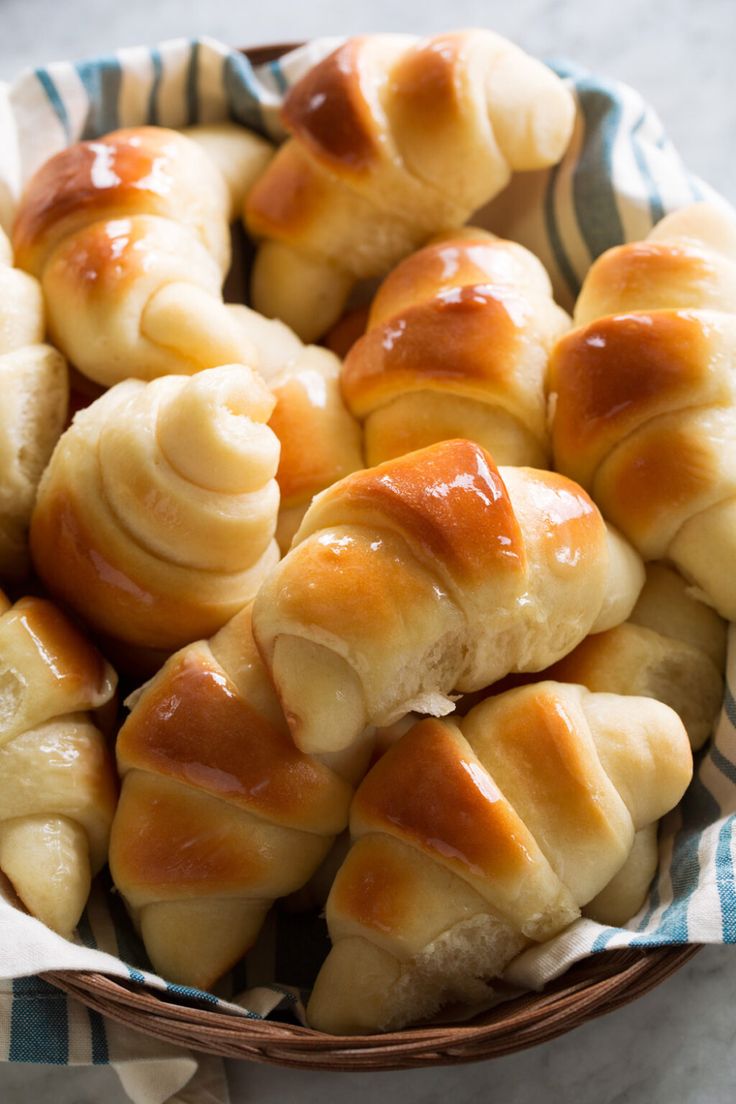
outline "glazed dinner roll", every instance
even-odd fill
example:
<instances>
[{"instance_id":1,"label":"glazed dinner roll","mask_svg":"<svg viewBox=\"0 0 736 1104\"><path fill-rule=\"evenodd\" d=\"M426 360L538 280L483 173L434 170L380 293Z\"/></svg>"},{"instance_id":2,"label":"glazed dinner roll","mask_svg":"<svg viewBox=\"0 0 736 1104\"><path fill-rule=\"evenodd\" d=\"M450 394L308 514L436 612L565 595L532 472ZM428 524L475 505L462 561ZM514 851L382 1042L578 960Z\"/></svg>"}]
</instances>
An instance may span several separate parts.
<instances>
[{"instance_id":1,"label":"glazed dinner roll","mask_svg":"<svg viewBox=\"0 0 736 1104\"><path fill-rule=\"evenodd\" d=\"M288 322L304 340L314 340L338 319L355 280L382 275L436 232L465 224L472 213L504 188L514 171L539 169L561 160L574 127L574 100L553 72L498 35L487 30L469 30L420 39L404 35L369 35L351 39L310 70L287 94L281 116L291 135L252 190L245 205L246 226L262 242L254 271L252 294L256 309Z\"/></svg>"},{"instance_id":2,"label":"glazed dinner roll","mask_svg":"<svg viewBox=\"0 0 736 1104\"><path fill-rule=\"evenodd\" d=\"M693 596L684 580L673 570L662 564L649 564L646 583L628 621L605 632L589 636L570 653L545 673L550 678L582 684L594 691L650 696L672 707L681 717L694 749L700 748L711 734L723 700L727 626L714 610Z\"/></svg>"},{"instance_id":3,"label":"glazed dinner roll","mask_svg":"<svg viewBox=\"0 0 736 1104\"><path fill-rule=\"evenodd\" d=\"M554 464L588 489L606 517L618 526L646 560L664 559L672 563L723 618L736 619L736 576L732 570L736 551L736 392L733 365L736 348L736 217L709 205L697 205L665 218L645 243L635 243L603 256L592 268L581 293L576 319L585 323L558 342L551 364Z\"/></svg>"},{"instance_id":4,"label":"glazed dinner roll","mask_svg":"<svg viewBox=\"0 0 736 1104\"><path fill-rule=\"evenodd\" d=\"M221 288L230 263L229 215L233 200L226 181L201 144L180 133L161 127L140 127L115 131L98 140L77 143L54 156L32 177L20 204L13 238L19 265L42 281L52 339L82 373L106 387L129 377L151 379L166 374L188 374L230 362L257 363L257 343L240 312L234 312L223 303Z\"/></svg>"},{"instance_id":5,"label":"glazed dinner roll","mask_svg":"<svg viewBox=\"0 0 736 1104\"><path fill-rule=\"evenodd\" d=\"M28 527L38 482L64 426L69 396L68 374L64 358L54 349L43 343L45 331L44 309L41 289L34 278L14 267L10 243L0 227L0 579L10 580L22 578L28 570Z\"/></svg>"},{"instance_id":6,"label":"glazed dinner roll","mask_svg":"<svg viewBox=\"0 0 736 1104\"><path fill-rule=\"evenodd\" d=\"M47 587L100 632L138 647L172 650L216 630L254 596L261 580L278 559L275 533L279 499L275 478L280 444L267 425L275 399L257 374L244 366L232 365L204 371L193 377L165 377L148 384L133 379L118 385L79 414L61 439L41 483L30 532L34 566Z\"/></svg>"},{"instance_id":7,"label":"glazed dinner roll","mask_svg":"<svg viewBox=\"0 0 736 1104\"><path fill-rule=\"evenodd\" d=\"M173 982L209 987L252 946L272 901L306 884L328 851L336 834L346 826L353 783L365 772L370 742L339 756L311 757L296 749L252 637L248 606L208 642L200 641L174 655L155 678L133 697L132 711L117 741L118 764L123 781L121 799L113 827L110 857L112 875L129 908L155 969Z\"/></svg>"},{"instance_id":8,"label":"glazed dinner roll","mask_svg":"<svg viewBox=\"0 0 736 1104\"><path fill-rule=\"evenodd\" d=\"M684 728L673 710L650 699L591 693L582 687L546 682L511 691L478 705L458 725L432 718L417 724L376 763L357 791L349 816L353 845L334 882L325 909L333 947L317 979L307 1011L310 1026L340 1035L396 1029L426 1018L448 1003L474 1003L488 996L488 985L527 944L545 941L570 924L623 867L633 847L636 832L658 819L680 800L692 776L692 756Z\"/></svg>"},{"instance_id":9,"label":"glazed dinner roll","mask_svg":"<svg viewBox=\"0 0 736 1104\"><path fill-rule=\"evenodd\" d=\"M315 498L286 556L263 583L254 604L253 630L299 748L314 753L350 746L367 725L388 725L410 711L443 716L454 708L453 692L480 689L511 671L539 670L567 653L591 631L613 627L628 616L644 581L642 564L627 544L606 527L593 503L577 485L557 474L522 468L496 468L488 452L464 439L439 444L349 476Z\"/></svg>"},{"instance_id":10,"label":"glazed dinner roll","mask_svg":"<svg viewBox=\"0 0 736 1104\"><path fill-rule=\"evenodd\" d=\"M286 552L314 495L330 486L346 475L363 467L361 428L343 402L340 387L340 362L330 351L314 346L305 346L285 370L268 380L277 402L269 424L280 441L281 451L277 478L281 497L277 536L282 555Z\"/></svg>"},{"instance_id":11,"label":"glazed dinner roll","mask_svg":"<svg viewBox=\"0 0 736 1104\"><path fill-rule=\"evenodd\" d=\"M106 863L109 833L116 800L115 772L106 744L89 711L101 708L113 698L117 682L114 671L60 611L43 599L25 598L12 606L5 600L0 606L0 870L25 908L59 934L70 937L88 898L91 878Z\"/></svg>"},{"instance_id":12,"label":"glazed dinner roll","mask_svg":"<svg viewBox=\"0 0 736 1104\"><path fill-rule=\"evenodd\" d=\"M553 302L550 280L540 261L524 247L470 227L454 238L452 234L408 257L385 279L372 303L367 333L354 344L347 357L342 376L343 393L352 413L364 421L366 460L370 466L441 440L465 436L488 449L499 464L549 466L549 446L546 411L546 378L549 353L555 340L570 327L570 317Z\"/></svg>"}]
</instances>

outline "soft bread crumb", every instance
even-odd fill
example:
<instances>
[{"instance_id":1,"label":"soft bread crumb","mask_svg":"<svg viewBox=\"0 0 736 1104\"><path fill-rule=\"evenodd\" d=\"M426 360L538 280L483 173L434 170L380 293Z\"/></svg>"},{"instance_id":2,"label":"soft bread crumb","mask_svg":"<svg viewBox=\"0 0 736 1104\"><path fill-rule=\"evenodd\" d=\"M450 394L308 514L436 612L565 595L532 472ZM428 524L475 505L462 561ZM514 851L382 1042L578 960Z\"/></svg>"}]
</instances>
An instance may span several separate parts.
<instances>
[{"instance_id":1,"label":"soft bread crumb","mask_svg":"<svg viewBox=\"0 0 736 1104\"><path fill-rule=\"evenodd\" d=\"M528 944L528 940L492 914L479 914L454 926L443 933L403 967L400 977L391 989L388 1004L392 1014L380 1027L384 1030L396 1030L408 1024L428 1019L446 1005L456 1003L471 1004L487 999L490 980L499 975L508 962Z\"/></svg>"}]
</instances>

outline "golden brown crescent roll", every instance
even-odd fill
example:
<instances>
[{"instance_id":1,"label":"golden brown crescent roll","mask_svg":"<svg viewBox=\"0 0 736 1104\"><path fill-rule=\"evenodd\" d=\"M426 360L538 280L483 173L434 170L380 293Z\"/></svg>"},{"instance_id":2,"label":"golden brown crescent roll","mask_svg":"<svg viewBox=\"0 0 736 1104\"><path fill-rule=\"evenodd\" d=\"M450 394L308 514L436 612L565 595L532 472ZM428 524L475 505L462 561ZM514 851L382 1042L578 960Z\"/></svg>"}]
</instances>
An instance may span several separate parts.
<instances>
[{"instance_id":1,"label":"golden brown crescent roll","mask_svg":"<svg viewBox=\"0 0 736 1104\"><path fill-rule=\"evenodd\" d=\"M277 536L282 555L286 552L314 495L330 486L346 475L363 467L360 426L345 407L340 390L340 362L330 351L314 346L306 346L284 371L268 380L277 402L269 424L280 441L281 452L277 477L281 498Z\"/></svg>"},{"instance_id":2,"label":"golden brown crescent roll","mask_svg":"<svg viewBox=\"0 0 736 1104\"><path fill-rule=\"evenodd\" d=\"M252 190L246 204L246 225L256 237L265 239L258 253L251 290L256 309L287 321L305 341L325 332L337 319L356 279L382 275L436 232L463 225L472 213L504 188L513 172L542 168L561 160L573 131L574 103L571 94L549 69L491 31L470 30L420 39L402 35L373 35L351 39L306 74L287 94L281 116L291 135Z\"/></svg>"},{"instance_id":3,"label":"golden brown crescent roll","mask_svg":"<svg viewBox=\"0 0 736 1104\"><path fill-rule=\"evenodd\" d=\"M209 987L250 948L273 901L305 884L329 850L335 835L346 826L353 783L365 770L369 747L356 748L349 755L310 757L297 750L253 641L249 606L208 642L201 641L177 653L138 695L117 742L117 757L124 785L111 839L110 864L113 877L141 933L154 968L171 981Z\"/></svg>"},{"instance_id":4,"label":"golden brown crescent roll","mask_svg":"<svg viewBox=\"0 0 736 1104\"><path fill-rule=\"evenodd\" d=\"M692 775L692 756L683 726L673 710L650 699L593 694L582 687L547 682L507 692L474 708L459 725L432 719L419 723L380 759L357 790L349 821L354 843L335 880L326 907L333 947L318 977L307 1011L311 1026L341 1035L398 1028L431 1015L446 1003L482 1000L488 984L524 946L551 938L580 915L580 907L593 899L614 877L630 855L636 832L659 818L679 801Z\"/></svg>"},{"instance_id":5,"label":"golden brown crescent roll","mask_svg":"<svg viewBox=\"0 0 736 1104\"><path fill-rule=\"evenodd\" d=\"M590 270L574 316L582 325L559 341L550 364L555 465L587 488L608 519L620 528L646 560L668 559L725 619L736 619L736 393L733 361L736 348L736 217L703 203L664 218L646 242L623 246L602 256Z\"/></svg>"},{"instance_id":6,"label":"golden brown crescent roll","mask_svg":"<svg viewBox=\"0 0 736 1104\"><path fill-rule=\"evenodd\" d=\"M256 364L262 326L255 338L244 315L223 304L221 287L230 262L229 216L232 198L225 179L205 150L211 135L201 145L180 133L157 126L118 130L98 140L78 143L58 153L41 167L28 184L18 212L13 238L19 265L41 281L46 299L50 332L54 341L84 375L107 386L129 377L151 379L166 374L188 374L229 362Z\"/></svg>"},{"instance_id":7,"label":"golden brown crescent roll","mask_svg":"<svg viewBox=\"0 0 736 1104\"><path fill-rule=\"evenodd\" d=\"M536 257L520 245L496 238L482 231L466 232L462 236L445 238L406 258L383 282L372 304L367 332L350 350L343 369L342 391L353 414L364 421L366 460L370 466L444 439L464 437L482 444L500 464L548 467L549 447L546 411L546 381L549 352L555 340L571 325L568 315L554 304L549 277Z\"/></svg>"},{"instance_id":8,"label":"golden brown crescent roll","mask_svg":"<svg viewBox=\"0 0 736 1104\"><path fill-rule=\"evenodd\" d=\"M279 442L266 424L274 407L274 397L257 374L244 366L232 365L204 371L193 377L165 376L148 384L132 379L116 386L79 414L59 442L41 484L31 526L32 555L37 572L50 589L102 633L140 647L172 650L219 628L253 596L263 576L279 558L274 536L279 498L275 477L279 454Z\"/></svg>"},{"instance_id":9,"label":"golden brown crescent roll","mask_svg":"<svg viewBox=\"0 0 736 1104\"><path fill-rule=\"evenodd\" d=\"M0 578L17 579L26 574L28 565L27 532L38 482L64 426L69 396L68 374L64 358L50 346L42 344L45 332L44 311L41 289L34 278L14 267L9 240L0 227Z\"/></svg>"},{"instance_id":10,"label":"golden brown crescent roll","mask_svg":"<svg viewBox=\"0 0 736 1104\"><path fill-rule=\"evenodd\" d=\"M91 877L104 865L116 796L115 771L104 739L88 712L107 704L114 695L117 679L112 669L60 611L45 600L27 597L9 608L5 601L0 607L0 868L26 909L59 934L69 937L78 921L89 895Z\"/></svg>"},{"instance_id":11,"label":"golden brown crescent roll","mask_svg":"<svg viewBox=\"0 0 736 1104\"><path fill-rule=\"evenodd\" d=\"M661 564L652 564L647 567L646 583L628 621L605 632L589 636L570 653L546 672L546 677L582 684L594 691L650 696L672 707L681 717L694 749L700 748L712 732L723 698L723 676L726 654L726 625L712 609L692 596L686 583L676 572Z\"/></svg>"},{"instance_id":12,"label":"golden brown crescent roll","mask_svg":"<svg viewBox=\"0 0 736 1104\"><path fill-rule=\"evenodd\" d=\"M479 689L512 670L538 670L564 655L591 631L612 627L627 617L644 582L641 562L626 543L607 528L586 493L563 476L531 469L502 468L500 474L487 451L469 441L444 442L345 478L314 499L287 555L263 583L253 607L254 634L272 677L298 747L318 753L348 746L367 725L388 725L410 711L443 716L454 708L451 692Z\"/></svg>"}]
</instances>

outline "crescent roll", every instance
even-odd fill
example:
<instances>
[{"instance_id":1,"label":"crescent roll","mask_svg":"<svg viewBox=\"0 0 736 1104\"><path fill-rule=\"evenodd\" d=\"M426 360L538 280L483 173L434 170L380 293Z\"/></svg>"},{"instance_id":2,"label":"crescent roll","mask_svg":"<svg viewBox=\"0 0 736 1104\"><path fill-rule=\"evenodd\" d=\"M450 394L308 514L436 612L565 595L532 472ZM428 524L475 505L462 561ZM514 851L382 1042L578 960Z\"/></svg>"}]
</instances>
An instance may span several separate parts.
<instances>
[{"instance_id":1,"label":"crescent roll","mask_svg":"<svg viewBox=\"0 0 736 1104\"><path fill-rule=\"evenodd\" d=\"M442 715L454 709L453 692L479 689L511 671L539 670L567 653L586 635L625 621L643 584L643 565L627 544L606 527L586 492L561 475L529 469L496 468L488 452L464 439L439 444L349 476L315 498L286 556L262 584L253 608L253 633L272 677L298 747L312 753L348 747L367 725L388 725L410 711Z\"/></svg>"},{"instance_id":2,"label":"crescent roll","mask_svg":"<svg viewBox=\"0 0 736 1104\"><path fill-rule=\"evenodd\" d=\"M371 466L447 438L465 437L482 445L502 464L548 467L550 450L546 414L547 363L553 343L571 325L568 315L554 303L549 277L538 259L522 246L467 227L461 235L450 235L408 257L384 280L371 306L367 333L354 344L345 361L342 378L343 395L353 414L364 422L366 461Z\"/></svg>"},{"instance_id":3,"label":"crescent roll","mask_svg":"<svg viewBox=\"0 0 736 1104\"><path fill-rule=\"evenodd\" d=\"M31 547L36 570L51 592L75 609L92 627L112 638L143 648L171 650L215 631L254 596L261 580L279 558L274 535L280 498L275 478L280 445L266 423L273 410L274 397L255 371L233 364L204 371L193 377L166 376L147 384L134 379L118 385L80 413L60 440L41 483L31 525Z\"/></svg>"},{"instance_id":4,"label":"crescent roll","mask_svg":"<svg viewBox=\"0 0 736 1104\"><path fill-rule=\"evenodd\" d=\"M366 769L369 743L340 756L307 756L296 748L253 641L249 606L207 642L201 641L178 652L132 700L132 710L119 735L116 749L123 790L112 832L110 866L116 886L123 895L155 968L170 981L209 987L251 948L272 901L303 886L323 860L336 834L346 826L353 785Z\"/></svg>"},{"instance_id":5,"label":"crescent roll","mask_svg":"<svg viewBox=\"0 0 736 1104\"><path fill-rule=\"evenodd\" d=\"M35 173L22 199L12 237L19 265L41 281L47 304L49 330L54 341L81 373L106 387L130 377L149 380L165 374L188 374L233 361L257 366L259 345L270 338L265 320L250 326L250 313L224 305L221 288L230 263L229 217L234 200L227 182L206 149L222 161L222 141L240 149L238 127L214 134L207 129L198 140L160 126L116 130L98 140L76 143L54 156ZM246 141L246 162L251 153L251 142Z\"/></svg>"},{"instance_id":6,"label":"crescent roll","mask_svg":"<svg viewBox=\"0 0 736 1104\"><path fill-rule=\"evenodd\" d=\"M11 607L7 602L0 609L0 869L27 910L59 934L70 937L88 899L91 877L105 864L117 789L113 763L105 741L89 713L112 701L116 686L116 673L58 609L41 598L24 598Z\"/></svg>"},{"instance_id":7,"label":"crescent roll","mask_svg":"<svg viewBox=\"0 0 736 1104\"><path fill-rule=\"evenodd\" d=\"M637 832L658 819L680 800L692 776L692 754L682 723L669 707L649 699L591 693L582 687L547 682L511 691L481 703L457 725L432 718L417 724L377 762L357 791L349 818L354 843L332 886L326 910L333 947L317 979L307 1010L310 1026L339 1035L396 1029L430 1016L449 1002L473 1002L487 995L488 985L527 944L545 941L570 924L622 868L631 852Z\"/></svg>"},{"instance_id":8,"label":"crescent roll","mask_svg":"<svg viewBox=\"0 0 736 1104\"><path fill-rule=\"evenodd\" d=\"M575 313L578 328L558 342L551 363L554 465L587 488L607 518L623 532L646 560L670 561L723 618L736 619L736 375L733 368L736 345L736 217L705 203L672 213L657 226L646 241L623 246L601 256L586 278Z\"/></svg>"},{"instance_id":9,"label":"crescent roll","mask_svg":"<svg viewBox=\"0 0 736 1104\"><path fill-rule=\"evenodd\" d=\"M546 677L582 684L594 691L651 696L671 707L681 716L694 750L700 748L710 736L723 700L727 626L712 609L693 596L684 580L674 571L662 564L647 565L647 580L636 605L626 622L607 631L589 636L570 653L546 672Z\"/></svg>"},{"instance_id":10,"label":"crescent roll","mask_svg":"<svg viewBox=\"0 0 736 1104\"><path fill-rule=\"evenodd\" d=\"M246 226L262 243L257 256L252 285L253 305L265 314L283 319L305 340L314 340L337 320L355 280L382 275L436 232L463 225L472 213L504 188L514 171L538 169L560 161L572 134L575 101L552 71L491 31L470 30L420 39L404 35L371 35L350 39L298 81L286 96L281 116L291 135L250 193L245 208Z\"/></svg>"}]
</instances>

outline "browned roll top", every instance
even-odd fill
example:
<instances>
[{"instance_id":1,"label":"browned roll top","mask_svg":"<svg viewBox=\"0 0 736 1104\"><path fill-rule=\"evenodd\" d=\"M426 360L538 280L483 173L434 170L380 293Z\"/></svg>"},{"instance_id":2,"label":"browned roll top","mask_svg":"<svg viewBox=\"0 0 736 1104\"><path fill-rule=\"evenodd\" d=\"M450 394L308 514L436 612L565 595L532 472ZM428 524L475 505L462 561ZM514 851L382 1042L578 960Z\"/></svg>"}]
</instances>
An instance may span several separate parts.
<instances>
[{"instance_id":1,"label":"browned roll top","mask_svg":"<svg viewBox=\"0 0 736 1104\"><path fill-rule=\"evenodd\" d=\"M215 240L215 227L205 225L207 215L215 222L224 186L211 167L205 178L205 196L190 204L192 182L187 180L186 170L190 161L201 172L208 160L200 150L176 132L162 127L152 126L120 129L97 140L77 143L61 151L42 165L27 187L14 229L13 242L19 266L40 277L50 253L63 239L95 221L108 221L142 214L173 217L193 227L205 246L221 248L222 243ZM104 235L98 239L103 247Z\"/></svg>"},{"instance_id":2,"label":"browned roll top","mask_svg":"<svg viewBox=\"0 0 736 1104\"><path fill-rule=\"evenodd\" d=\"M712 325L704 330L701 317L691 311L661 311L604 317L563 337L556 347L550 364L551 387L558 395L553 433L555 455L560 467L589 488L600 463L624 436L655 417L687 407L729 399L728 379L713 370L715 366L707 338L720 326L717 316L712 316Z\"/></svg>"},{"instance_id":3,"label":"browned roll top","mask_svg":"<svg viewBox=\"0 0 736 1104\"><path fill-rule=\"evenodd\" d=\"M122 773L137 769L165 776L283 825L319 833L339 832L345 822L351 789L317 760L298 751L286 730L273 725L243 697L207 652L195 649L178 653L170 662L166 678L155 681L140 707L134 709L120 732L117 744L118 765ZM210 730L217 736L210 740L202 738Z\"/></svg>"},{"instance_id":4,"label":"browned roll top","mask_svg":"<svg viewBox=\"0 0 736 1104\"><path fill-rule=\"evenodd\" d=\"M288 92L281 111L282 120L289 131L300 138L305 144L325 165L338 171L357 174L385 155L372 108L375 89L365 85L361 62L366 37L362 36L351 39L309 70Z\"/></svg>"},{"instance_id":5,"label":"browned roll top","mask_svg":"<svg viewBox=\"0 0 736 1104\"><path fill-rule=\"evenodd\" d=\"M17 621L18 632L43 656L43 660L53 672L57 686L63 693L83 701L105 700L110 694L109 687L111 669L97 649L53 603L39 597L27 597L16 603L11 617Z\"/></svg>"},{"instance_id":6,"label":"browned roll top","mask_svg":"<svg viewBox=\"0 0 736 1104\"><path fill-rule=\"evenodd\" d=\"M503 882L523 876L524 868L533 869L536 846L524 825L454 728L431 717L414 727L378 761L357 791L351 810L351 830L360 836L383 829L389 823L392 834L427 853L440 863L474 881L486 879ZM406 781L412 775L413 785L407 788Z\"/></svg>"},{"instance_id":7,"label":"browned roll top","mask_svg":"<svg viewBox=\"0 0 736 1104\"><path fill-rule=\"evenodd\" d=\"M422 552L426 562L439 562L453 577L470 585L483 581L491 571L514 574L524 570L526 557L519 525L502 478L489 455L481 448L462 438L396 459L387 464L357 472L327 490L313 506L302 528L302 535L336 523L346 525L355 519L364 525L372 518L380 520L380 524L410 535L411 546ZM595 510L585 493L580 491L581 517Z\"/></svg>"}]
</instances>

